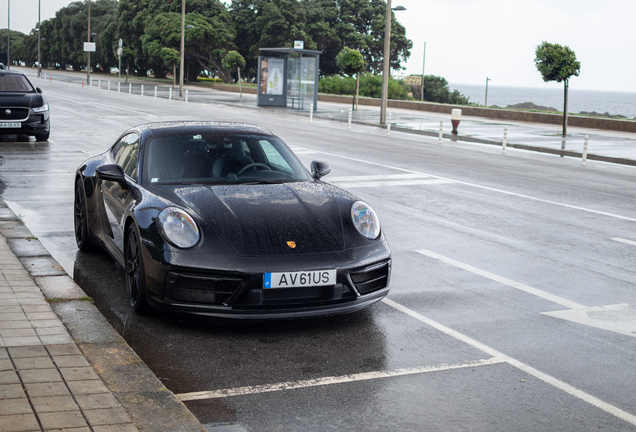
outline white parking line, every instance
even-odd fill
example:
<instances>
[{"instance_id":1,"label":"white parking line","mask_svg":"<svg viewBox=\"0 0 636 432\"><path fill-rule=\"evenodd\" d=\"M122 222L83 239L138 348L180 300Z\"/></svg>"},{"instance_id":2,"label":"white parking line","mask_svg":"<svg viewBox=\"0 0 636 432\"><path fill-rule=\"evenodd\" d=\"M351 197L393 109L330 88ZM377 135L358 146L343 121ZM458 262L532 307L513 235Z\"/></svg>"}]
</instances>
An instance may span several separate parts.
<instances>
[{"instance_id":1,"label":"white parking line","mask_svg":"<svg viewBox=\"0 0 636 432\"><path fill-rule=\"evenodd\" d=\"M572 309L582 309L587 307L577 303L535 288L520 283L486 271L452 259L428 250L417 250L416 252L429 257L468 271L481 276L511 287L520 290L566 307Z\"/></svg>"},{"instance_id":2,"label":"white parking line","mask_svg":"<svg viewBox=\"0 0 636 432\"><path fill-rule=\"evenodd\" d=\"M325 377L307 380L303 380L255 386L250 386L210 391L205 391L179 394L175 396L181 401L185 401L213 399L235 396L255 394L335 384L339 384L367 380L419 374L465 368L477 367L487 365L502 363L502 359L494 357L493 358L451 365L445 364L437 366L427 366L412 368L406 368L389 371L379 371L369 372L339 376Z\"/></svg>"},{"instance_id":3,"label":"white parking line","mask_svg":"<svg viewBox=\"0 0 636 432\"><path fill-rule=\"evenodd\" d=\"M558 202L539 198L527 195L517 193L472 183L455 180L439 176L432 175L416 171L375 162L368 161L356 158L349 157L337 154L322 151L319 153L329 156L337 157L343 159L391 169L409 173L418 174L435 178L455 183L491 191L517 197L535 201L559 206L586 212L610 217L618 219L636 222L636 218L628 217L592 209Z\"/></svg>"},{"instance_id":4,"label":"white parking line","mask_svg":"<svg viewBox=\"0 0 636 432\"><path fill-rule=\"evenodd\" d=\"M367 187L401 186L424 185L432 185L453 183L450 181L435 179L426 179L418 180L414 179L412 180L397 180L377 181L355 182L334 182L337 186L346 189L350 188Z\"/></svg>"},{"instance_id":5,"label":"white parking line","mask_svg":"<svg viewBox=\"0 0 636 432\"><path fill-rule=\"evenodd\" d=\"M636 241L629 240L620 238L611 238L611 240L628 244L635 246L636 246Z\"/></svg>"},{"instance_id":6,"label":"white parking line","mask_svg":"<svg viewBox=\"0 0 636 432\"><path fill-rule=\"evenodd\" d=\"M629 423L636 426L636 416L601 400L558 379L540 371L524 363L502 353L450 328L428 318L385 297L382 302L446 334L486 353L490 355L494 358L501 359L507 363L559 389L592 405Z\"/></svg>"}]
</instances>

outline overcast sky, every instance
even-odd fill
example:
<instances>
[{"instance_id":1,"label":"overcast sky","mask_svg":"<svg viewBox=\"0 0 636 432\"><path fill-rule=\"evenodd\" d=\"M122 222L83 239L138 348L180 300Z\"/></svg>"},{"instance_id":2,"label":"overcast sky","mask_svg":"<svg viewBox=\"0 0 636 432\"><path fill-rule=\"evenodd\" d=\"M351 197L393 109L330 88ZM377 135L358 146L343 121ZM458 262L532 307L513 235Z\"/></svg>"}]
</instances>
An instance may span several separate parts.
<instances>
[{"instance_id":1,"label":"overcast sky","mask_svg":"<svg viewBox=\"0 0 636 432\"><path fill-rule=\"evenodd\" d=\"M396 12L396 18L406 27L407 35L413 42L411 57L406 64L405 74L422 72L424 42L426 41L426 60L425 73L442 76L452 84L485 84L486 77L492 78L489 85L562 88L562 84L543 82L534 64L534 48L543 41L570 46L581 63L581 75L570 80L570 87L580 89L636 92L636 32L634 28L636 5L635 0L392 0L392 7L400 5L406 7L408 11ZM27 33L35 26L38 18L38 0L11 0L11 28ZM41 21L54 17L56 11L72 2L68 0L41 0ZM0 0L0 27L7 28L7 0Z\"/></svg>"}]
</instances>

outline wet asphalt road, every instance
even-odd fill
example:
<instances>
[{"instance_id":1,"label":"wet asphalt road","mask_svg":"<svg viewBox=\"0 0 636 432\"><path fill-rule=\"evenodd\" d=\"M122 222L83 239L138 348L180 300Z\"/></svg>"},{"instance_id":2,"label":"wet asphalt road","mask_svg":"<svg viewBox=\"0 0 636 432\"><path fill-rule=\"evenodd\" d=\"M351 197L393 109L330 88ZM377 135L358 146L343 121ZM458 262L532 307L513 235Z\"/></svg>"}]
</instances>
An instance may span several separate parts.
<instances>
[{"instance_id":1,"label":"wet asphalt road","mask_svg":"<svg viewBox=\"0 0 636 432\"><path fill-rule=\"evenodd\" d=\"M97 306L168 388L185 400L188 407L210 431L448 430L636 430L636 307L636 170L589 162L585 169L576 161L509 150L505 156L493 147L446 142L392 132L388 138L381 129L321 121L315 122L243 108L176 102L38 81L51 105L52 131L50 143L0 139L0 194L94 301ZM169 119L245 121L265 126L281 136L307 165L313 159L329 161L333 172L325 179L352 191L375 207L392 248L394 262L390 298L354 315L267 323L239 323L173 314L133 315L126 302L123 273L105 253L79 254L74 244L72 222L73 172L85 158L105 151L125 129L136 124ZM194 392L211 392L231 388L227 394L205 393L196 401Z\"/></svg>"}]
</instances>

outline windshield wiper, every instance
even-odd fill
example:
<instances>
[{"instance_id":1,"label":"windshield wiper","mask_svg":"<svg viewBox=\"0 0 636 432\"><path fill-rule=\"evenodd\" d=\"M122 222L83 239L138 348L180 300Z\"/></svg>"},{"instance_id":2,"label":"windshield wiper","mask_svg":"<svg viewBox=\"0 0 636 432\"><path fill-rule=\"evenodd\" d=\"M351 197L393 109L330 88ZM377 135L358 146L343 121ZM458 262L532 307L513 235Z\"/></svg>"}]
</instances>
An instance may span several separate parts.
<instances>
[{"instance_id":1,"label":"windshield wiper","mask_svg":"<svg viewBox=\"0 0 636 432\"><path fill-rule=\"evenodd\" d=\"M280 184L285 183L291 181L289 180L273 180L269 179L271 180L258 180L250 181L235 183L236 184L252 185L261 184Z\"/></svg>"}]
</instances>

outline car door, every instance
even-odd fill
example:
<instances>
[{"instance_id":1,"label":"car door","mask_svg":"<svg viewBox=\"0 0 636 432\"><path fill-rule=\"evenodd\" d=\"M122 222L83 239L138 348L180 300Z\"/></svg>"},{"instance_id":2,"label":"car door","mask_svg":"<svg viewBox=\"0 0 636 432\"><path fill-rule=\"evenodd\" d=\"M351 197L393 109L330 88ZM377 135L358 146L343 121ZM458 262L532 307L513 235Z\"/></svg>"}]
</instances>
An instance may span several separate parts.
<instances>
[{"instance_id":1,"label":"car door","mask_svg":"<svg viewBox=\"0 0 636 432\"><path fill-rule=\"evenodd\" d=\"M139 158L139 135L134 132L125 136L113 147L112 156L114 163L120 165L126 175L126 184L121 184L115 181L102 181L101 185L103 201L108 223L110 229L104 231L109 233L106 240L111 251L123 262L125 216L128 209L134 204L133 191L137 183L137 178Z\"/></svg>"}]
</instances>

